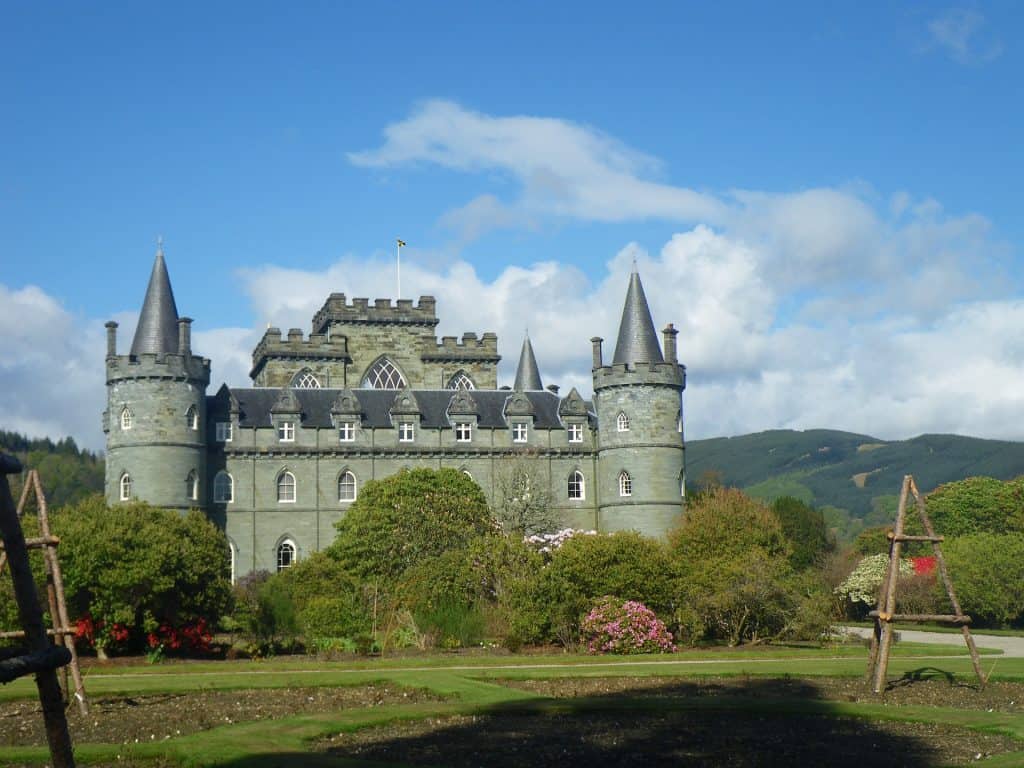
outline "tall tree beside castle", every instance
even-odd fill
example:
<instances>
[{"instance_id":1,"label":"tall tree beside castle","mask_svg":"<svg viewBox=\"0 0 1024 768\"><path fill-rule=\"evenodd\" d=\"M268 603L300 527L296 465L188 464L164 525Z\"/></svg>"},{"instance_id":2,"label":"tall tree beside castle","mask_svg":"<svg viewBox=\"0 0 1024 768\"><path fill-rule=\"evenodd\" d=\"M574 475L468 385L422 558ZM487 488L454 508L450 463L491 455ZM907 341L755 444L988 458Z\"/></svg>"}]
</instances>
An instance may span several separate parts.
<instances>
[{"instance_id":1,"label":"tall tree beside castle","mask_svg":"<svg viewBox=\"0 0 1024 768\"><path fill-rule=\"evenodd\" d=\"M526 463L538 496L545 495L561 525L609 531L632 529L662 537L681 517L684 468L682 409L685 369L676 358L676 329L669 323L660 346L639 274L631 273L613 357L605 364L601 338L592 338L594 398L586 401L575 388L562 397L555 386L544 387L531 341L524 340L514 386L497 388L497 335L490 333L436 337L435 299L373 301L332 293L313 318L312 331L268 329L253 352L252 388L221 388L208 395L211 361L192 352L190 318L179 317L162 249L157 254L129 355L117 354L117 323L107 322L106 497L111 504L136 499L170 509L199 508L227 532L235 576L259 569L280 569L331 544L335 527L366 481L416 467L452 467L467 473L483 490L494 508L505 468Z\"/></svg>"}]
</instances>

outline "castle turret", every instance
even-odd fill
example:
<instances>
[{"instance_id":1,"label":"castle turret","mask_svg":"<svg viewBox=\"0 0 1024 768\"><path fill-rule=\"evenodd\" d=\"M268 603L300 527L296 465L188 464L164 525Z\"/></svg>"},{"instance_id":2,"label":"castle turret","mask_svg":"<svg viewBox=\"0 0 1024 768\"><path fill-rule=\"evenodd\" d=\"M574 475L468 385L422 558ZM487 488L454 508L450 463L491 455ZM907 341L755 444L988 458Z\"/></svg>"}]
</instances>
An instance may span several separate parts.
<instances>
[{"instance_id":1,"label":"castle turret","mask_svg":"<svg viewBox=\"0 0 1024 768\"><path fill-rule=\"evenodd\" d=\"M103 428L107 436L106 476L106 496L109 503L140 499L160 507L178 509L205 508L207 494L206 461L206 391L210 376L210 360L191 354L191 318L179 318L161 247L156 257L129 355L117 355L116 323L107 323L106 375L108 399Z\"/></svg>"},{"instance_id":2,"label":"castle turret","mask_svg":"<svg viewBox=\"0 0 1024 768\"><path fill-rule=\"evenodd\" d=\"M516 391L541 391L543 387L536 359L529 336L527 334L524 339L513 388Z\"/></svg>"},{"instance_id":3,"label":"castle turret","mask_svg":"<svg viewBox=\"0 0 1024 768\"><path fill-rule=\"evenodd\" d=\"M592 339L594 396L599 425L598 442L600 477L598 524L601 531L635 529L647 535L663 536L679 521L682 511L682 485L684 474L684 450L681 426L681 398L685 383L685 368L675 360L675 331L666 335L667 349L663 356L639 275L634 268L630 278L611 366L603 365L599 338Z\"/></svg>"}]
</instances>

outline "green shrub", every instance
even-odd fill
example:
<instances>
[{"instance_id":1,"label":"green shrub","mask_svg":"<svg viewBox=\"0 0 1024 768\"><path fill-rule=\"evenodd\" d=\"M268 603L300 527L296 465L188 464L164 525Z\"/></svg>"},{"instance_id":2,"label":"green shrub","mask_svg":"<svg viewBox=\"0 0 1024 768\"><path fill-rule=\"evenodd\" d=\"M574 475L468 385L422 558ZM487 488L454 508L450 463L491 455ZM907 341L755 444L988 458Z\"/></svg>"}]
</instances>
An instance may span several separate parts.
<instances>
[{"instance_id":1,"label":"green shrub","mask_svg":"<svg viewBox=\"0 0 1024 768\"><path fill-rule=\"evenodd\" d=\"M946 541L942 547L956 593L963 609L980 626L1000 627L1020 623L1024 613L1024 535L1016 533L1002 535L990 533L977 533Z\"/></svg>"}]
</instances>

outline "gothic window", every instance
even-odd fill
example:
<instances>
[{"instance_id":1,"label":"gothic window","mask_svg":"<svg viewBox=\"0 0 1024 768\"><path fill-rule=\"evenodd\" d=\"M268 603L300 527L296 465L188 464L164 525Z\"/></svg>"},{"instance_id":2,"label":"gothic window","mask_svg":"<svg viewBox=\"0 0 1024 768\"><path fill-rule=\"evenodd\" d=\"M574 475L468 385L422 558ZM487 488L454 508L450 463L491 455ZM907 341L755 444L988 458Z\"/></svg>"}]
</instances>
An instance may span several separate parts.
<instances>
[{"instance_id":1,"label":"gothic window","mask_svg":"<svg viewBox=\"0 0 1024 768\"><path fill-rule=\"evenodd\" d=\"M277 501L280 503L294 503L296 500L296 481L294 475L288 471L284 471L278 476L277 483Z\"/></svg>"},{"instance_id":2,"label":"gothic window","mask_svg":"<svg viewBox=\"0 0 1024 768\"><path fill-rule=\"evenodd\" d=\"M567 426L568 434L568 443L582 443L583 439L583 428L581 424L571 424Z\"/></svg>"},{"instance_id":3,"label":"gothic window","mask_svg":"<svg viewBox=\"0 0 1024 768\"><path fill-rule=\"evenodd\" d=\"M461 469L462 473L468 478L472 481L474 480L472 474L466 469Z\"/></svg>"},{"instance_id":4,"label":"gothic window","mask_svg":"<svg viewBox=\"0 0 1024 768\"><path fill-rule=\"evenodd\" d=\"M215 502L224 503L229 503L233 502L233 479L230 474L224 471L220 471L215 475L213 490Z\"/></svg>"},{"instance_id":5,"label":"gothic window","mask_svg":"<svg viewBox=\"0 0 1024 768\"><path fill-rule=\"evenodd\" d=\"M130 475L127 473L123 473L119 481L120 495L120 500L127 501L131 499L132 495L132 481Z\"/></svg>"},{"instance_id":6,"label":"gothic window","mask_svg":"<svg viewBox=\"0 0 1024 768\"><path fill-rule=\"evenodd\" d=\"M415 429L413 423L409 422L401 422L399 425L399 442L413 442Z\"/></svg>"},{"instance_id":7,"label":"gothic window","mask_svg":"<svg viewBox=\"0 0 1024 768\"><path fill-rule=\"evenodd\" d=\"M278 545L276 554L277 558L277 571L280 572L292 566L296 561L296 555L297 549L295 543L289 539L286 539Z\"/></svg>"},{"instance_id":8,"label":"gothic window","mask_svg":"<svg viewBox=\"0 0 1024 768\"><path fill-rule=\"evenodd\" d=\"M122 410L120 415L121 429L124 430L129 430L132 428L133 420L133 415L130 409L126 405Z\"/></svg>"},{"instance_id":9,"label":"gothic window","mask_svg":"<svg viewBox=\"0 0 1024 768\"><path fill-rule=\"evenodd\" d=\"M680 472L679 478L680 486L680 491L681 497L685 498L686 494L685 479L685 470Z\"/></svg>"},{"instance_id":10,"label":"gothic window","mask_svg":"<svg viewBox=\"0 0 1024 768\"><path fill-rule=\"evenodd\" d=\"M617 432L626 432L630 430L630 421L628 416L624 412L620 412L617 417Z\"/></svg>"},{"instance_id":11,"label":"gothic window","mask_svg":"<svg viewBox=\"0 0 1024 768\"><path fill-rule=\"evenodd\" d=\"M568 499L581 500L585 498L585 481L583 473L577 469L568 477Z\"/></svg>"},{"instance_id":12,"label":"gothic window","mask_svg":"<svg viewBox=\"0 0 1024 768\"><path fill-rule=\"evenodd\" d=\"M187 428L194 431L199 429L198 414L194 406L189 406L185 414Z\"/></svg>"},{"instance_id":13,"label":"gothic window","mask_svg":"<svg viewBox=\"0 0 1024 768\"><path fill-rule=\"evenodd\" d=\"M620 497L628 497L632 495L632 479L628 472L623 471L619 474L618 479L619 493Z\"/></svg>"},{"instance_id":14,"label":"gothic window","mask_svg":"<svg viewBox=\"0 0 1024 768\"><path fill-rule=\"evenodd\" d=\"M406 381L397 367L389 358L381 357L369 369L363 379L363 387L391 390L403 389L407 386Z\"/></svg>"},{"instance_id":15,"label":"gothic window","mask_svg":"<svg viewBox=\"0 0 1024 768\"><path fill-rule=\"evenodd\" d=\"M471 442L472 436L472 424L464 422L460 422L455 425L455 430L456 442L466 443Z\"/></svg>"},{"instance_id":16,"label":"gothic window","mask_svg":"<svg viewBox=\"0 0 1024 768\"><path fill-rule=\"evenodd\" d=\"M233 437L232 422L216 422L215 429L215 439L219 442L231 442Z\"/></svg>"},{"instance_id":17,"label":"gothic window","mask_svg":"<svg viewBox=\"0 0 1024 768\"><path fill-rule=\"evenodd\" d=\"M457 390L461 389L466 390L475 390L476 388L474 383L470 377L465 372L461 370L451 378L446 388L452 390Z\"/></svg>"},{"instance_id":18,"label":"gothic window","mask_svg":"<svg viewBox=\"0 0 1024 768\"><path fill-rule=\"evenodd\" d=\"M524 423L515 423L513 426L513 443L524 443L528 441L528 425Z\"/></svg>"},{"instance_id":19,"label":"gothic window","mask_svg":"<svg viewBox=\"0 0 1024 768\"><path fill-rule=\"evenodd\" d=\"M236 555L235 548L232 542L229 539L228 544L230 563L230 583L235 585L236 579Z\"/></svg>"},{"instance_id":20,"label":"gothic window","mask_svg":"<svg viewBox=\"0 0 1024 768\"><path fill-rule=\"evenodd\" d=\"M355 475L350 471L347 470L339 476L338 483L338 498L340 502L348 502L355 501L357 496L357 481Z\"/></svg>"},{"instance_id":21,"label":"gothic window","mask_svg":"<svg viewBox=\"0 0 1024 768\"><path fill-rule=\"evenodd\" d=\"M186 491L187 499L195 501L198 500L199 493L198 478L196 473L193 469L188 475L186 479Z\"/></svg>"},{"instance_id":22,"label":"gothic window","mask_svg":"<svg viewBox=\"0 0 1024 768\"><path fill-rule=\"evenodd\" d=\"M289 421L279 422L277 430L278 438L279 442L294 442L295 436L295 426L294 422Z\"/></svg>"},{"instance_id":23,"label":"gothic window","mask_svg":"<svg viewBox=\"0 0 1024 768\"><path fill-rule=\"evenodd\" d=\"M348 421L344 421L338 423L339 437L339 442L353 442L355 438L355 426L354 422Z\"/></svg>"},{"instance_id":24,"label":"gothic window","mask_svg":"<svg viewBox=\"0 0 1024 768\"><path fill-rule=\"evenodd\" d=\"M298 389L321 389L321 384L318 378L308 369L303 369L292 380L292 387Z\"/></svg>"}]
</instances>

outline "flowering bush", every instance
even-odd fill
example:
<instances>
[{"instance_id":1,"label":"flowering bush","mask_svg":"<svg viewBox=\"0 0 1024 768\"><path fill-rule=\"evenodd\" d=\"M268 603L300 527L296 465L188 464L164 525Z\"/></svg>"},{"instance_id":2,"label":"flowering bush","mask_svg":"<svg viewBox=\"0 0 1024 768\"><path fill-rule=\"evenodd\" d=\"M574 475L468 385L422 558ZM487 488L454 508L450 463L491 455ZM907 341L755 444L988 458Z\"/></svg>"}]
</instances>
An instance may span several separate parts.
<instances>
[{"instance_id":1,"label":"flowering bush","mask_svg":"<svg viewBox=\"0 0 1024 768\"><path fill-rule=\"evenodd\" d=\"M920 575L926 575L934 573L936 566L936 557L934 556L923 556L911 558L915 574Z\"/></svg>"},{"instance_id":2,"label":"flowering bush","mask_svg":"<svg viewBox=\"0 0 1024 768\"><path fill-rule=\"evenodd\" d=\"M209 652L212 639L212 635L203 617L191 622L185 623L178 627L174 627L166 623L160 625L156 632L150 632L147 636L147 643L150 649L159 648L174 651Z\"/></svg>"},{"instance_id":3,"label":"flowering bush","mask_svg":"<svg viewBox=\"0 0 1024 768\"><path fill-rule=\"evenodd\" d=\"M864 557L850 575L840 586L835 589L836 594L855 603L862 603L866 605L873 605L877 603L878 592L884 580L889 567L889 555L884 553ZM915 572L915 565L908 559L901 559L899 566L899 576L913 576Z\"/></svg>"},{"instance_id":4,"label":"flowering bush","mask_svg":"<svg viewBox=\"0 0 1024 768\"><path fill-rule=\"evenodd\" d=\"M564 543L575 536L582 535L595 535L598 533L593 530L580 530L567 528L554 533L536 534L525 537L523 541L536 551L543 555L549 555L561 548Z\"/></svg>"},{"instance_id":5,"label":"flowering bush","mask_svg":"<svg viewBox=\"0 0 1024 768\"><path fill-rule=\"evenodd\" d=\"M87 646L101 651L112 650L121 650L127 644L131 634L129 628L120 623L106 623L101 620L96 620L87 612L75 622L75 639Z\"/></svg>"},{"instance_id":6,"label":"flowering bush","mask_svg":"<svg viewBox=\"0 0 1024 768\"><path fill-rule=\"evenodd\" d=\"M612 596L606 596L601 598L584 619L581 626L582 637L590 653L633 654L659 652L674 652L676 648L672 641L672 636L663 622L658 619L653 612L638 601L624 601Z\"/></svg>"}]
</instances>

